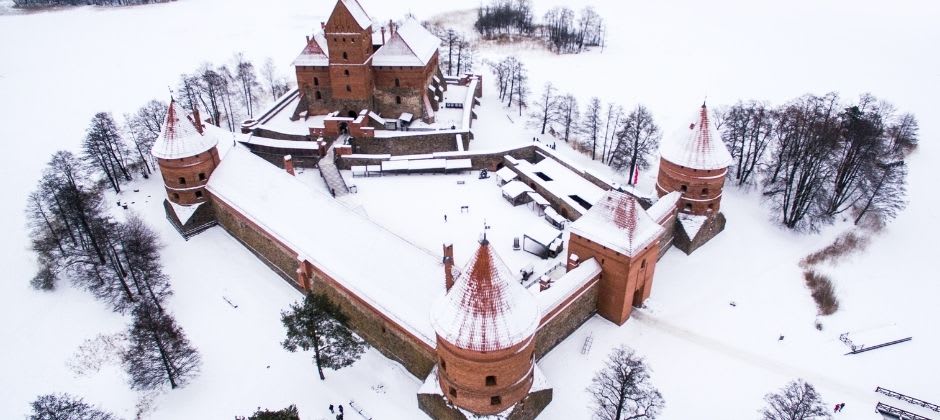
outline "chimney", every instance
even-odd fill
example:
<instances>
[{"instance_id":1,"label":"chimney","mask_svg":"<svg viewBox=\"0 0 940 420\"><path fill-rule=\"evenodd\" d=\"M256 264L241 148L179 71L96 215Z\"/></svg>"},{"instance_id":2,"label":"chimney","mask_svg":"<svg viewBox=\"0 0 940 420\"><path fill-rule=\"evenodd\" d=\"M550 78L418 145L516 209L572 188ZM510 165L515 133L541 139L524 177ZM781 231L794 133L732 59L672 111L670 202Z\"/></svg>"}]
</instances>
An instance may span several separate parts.
<instances>
[{"instance_id":1,"label":"chimney","mask_svg":"<svg viewBox=\"0 0 940 420\"><path fill-rule=\"evenodd\" d=\"M309 35L307 35L305 36L307 44L309 44L311 39Z\"/></svg>"},{"instance_id":2,"label":"chimney","mask_svg":"<svg viewBox=\"0 0 940 420\"><path fill-rule=\"evenodd\" d=\"M570 272L572 270L576 268L580 265L580 257L576 254L573 253L569 255L569 257L567 263L566 271Z\"/></svg>"},{"instance_id":3,"label":"chimney","mask_svg":"<svg viewBox=\"0 0 940 420\"><path fill-rule=\"evenodd\" d=\"M325 22L322 22L321 20L321 30L325 32L326 28L325 26Z\"/></svg>"},{"instance_id":4,"label":"chimney","mask_svg":"<svg viewBox=\"0 0 940 420\"><path fill-rule=\"evenodd\" d=\"M445 275L445 283L446 291L449 291L454 284L455 280L454 275L454 267L453 244L444 243L443 246L443 253L444 255L443 260Z\"/></svg>"},{"instance_id":5,"label":"chimney","mask_svg":"<svg viewBox=\"0 0 940 420\"><path fill-rule=\"evenodd\" d=\"M390 35L394 33L395 31L395 27L393 22L390 18L389 23L389 31Z\"/></svg>"},{"instance_id":6,"label":"chimney","mask_svg":"<svg viewBox=\"0 0 940 420\"><path fill-rule=\"evenodd\" d=\"M203 134L204 126L203 128L203 123L201 119L199 111L197 106L193 106L193 121L196 129L199 134Z\"/></svg>"},{"instance_id":7,"label":"chimney","mask_svg":"<svg viewBox=\"0 0 940 420\"><path fill-rule=\"evenodd\" d=\"M287 173L288 173L293 176L295 173L294 167L291 155L285 155L283 159L284 161L284 167Z\"/></svg>"},{"instance_id":8,"label":"chimney","mask_svg":"<svg viewBox=\"0 0 940 420\"><path fill-rule=\"evenodd\" d=\"M385 26L381 27L381 34L382 44L384 45L386 41L385 34L386 30Z\"/></svg>"},{"instance_id":9,"label":"chimney","mask_svg":"<svg viewBox=\"0 0 940 420\"><path fill-rule=\"evenodd\" d=\"M542 291L546 290L550 288L553 281L549 276L545 275L544 275L540 278L539 283L540 291Z\"/></svg>"}]
</instances>

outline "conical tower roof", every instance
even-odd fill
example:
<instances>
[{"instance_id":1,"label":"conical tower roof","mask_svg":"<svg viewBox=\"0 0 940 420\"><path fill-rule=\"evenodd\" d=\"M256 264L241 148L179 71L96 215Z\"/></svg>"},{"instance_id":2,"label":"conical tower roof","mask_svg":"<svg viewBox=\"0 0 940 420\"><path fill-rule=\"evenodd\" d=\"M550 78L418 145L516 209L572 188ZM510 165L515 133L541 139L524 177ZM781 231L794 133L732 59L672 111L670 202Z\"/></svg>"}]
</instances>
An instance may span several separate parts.
<instances>
[{"instance_id":1,"label":"conical tower roof","mask_svg":"<svg viewBox=\"0 0 940 420\"><path fill-rule=\"evenodd\" d=\"M732 158L716 129L710 121L707 107L704 103L700 109L685 127L681 129L674 137L664 142L660 150L662 158L677 165L703 170L709 170L725 168L731 164Z\"/></svg>"},{"instance_id":2,"label":"conical tower roof","mask_svg":"<svg viewBox=\"0 0 940 420\"><path fill-rule=\"evenodd\" d=\"M534 297L512 277L510 271L494 252L488 241L484 239L476 253L448 293L432 306L431 324L440 338L460 348L484 352L502 350L518 344L533 336L539 321L539 310Z\"/></svg>"},{"instance_id":3,"label":"conical tower roof","mask_svg":"<svg viewBox=\"0 0 940 420\"><path fill-rule=\"evenodd\" d=\"M586 213L571 225L571 232L603 245L620 253L632 257L636 255L648 245L657 239L664 230L642 207L633 195L615 190L611 190Z\"/></svg>"},{"instance_id":4,"label":"conical tower roof","mask_svg":"<svg viewBox=\"0 0 940 420\"><path fill-rule=\"evenodd\" d=\"M199 132L193 122L188 119L185 114L181 113L175 100L171 100L162 129L152 148L153 156L163 159L175 159L191 157L209 150L217 145L218 141L214 136Z\"/></svg>"}]
</instances>

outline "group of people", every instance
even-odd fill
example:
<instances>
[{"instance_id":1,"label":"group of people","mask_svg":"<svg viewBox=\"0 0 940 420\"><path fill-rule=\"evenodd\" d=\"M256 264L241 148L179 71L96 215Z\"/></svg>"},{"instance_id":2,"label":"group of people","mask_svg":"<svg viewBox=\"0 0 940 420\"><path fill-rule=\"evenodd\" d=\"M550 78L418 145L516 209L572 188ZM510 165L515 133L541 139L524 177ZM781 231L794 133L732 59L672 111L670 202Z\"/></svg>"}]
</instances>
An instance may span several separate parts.
<instances>
[{"instance_id":1,"label":"group of people","mask_svg":"<svg viewBox=\"0 0 940 420\"><path fill-rule=\"evenodd\" d=\"M845 405L844 401L843 403L839 403L835 405L834 410L834 412L841 412L843 409Z\"/></svg>"},{"instance_id":2,"label":"group of people","mask_svg":"<svg viewBox=\"0 0 940 420\"><path fill-rule=\"evenodd\" d=\"M329 406L329 410L331 414L335 414L335 416L336 420L343 420L344 416L344 409L342 404L338 405L338 407L336 411L334 410L334 406L335 405L331 404Z\"/></svg>"}]
</instances>

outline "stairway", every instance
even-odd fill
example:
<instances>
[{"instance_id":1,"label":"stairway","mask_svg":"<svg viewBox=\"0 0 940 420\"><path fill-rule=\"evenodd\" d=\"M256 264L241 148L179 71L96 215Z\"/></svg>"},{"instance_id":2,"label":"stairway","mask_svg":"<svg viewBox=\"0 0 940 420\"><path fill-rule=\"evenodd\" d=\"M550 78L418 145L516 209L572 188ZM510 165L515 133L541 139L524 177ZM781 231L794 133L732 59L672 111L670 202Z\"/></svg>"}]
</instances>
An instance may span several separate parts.
<instances>
[{"instance_id":1,"label":"stairway","mask_svg":"<svg viewBox=\"0 0 940 420\"><path fill-rule=\"evenodd\" d=\"M338 168L336 167L334 159L334 147L331 146L325 156L319 161L318 166L321 176L330 192L335 197L339 197L349 193L348 187ZM339 138L336 143L340 143Z\"/></svg>"}]
</instances>

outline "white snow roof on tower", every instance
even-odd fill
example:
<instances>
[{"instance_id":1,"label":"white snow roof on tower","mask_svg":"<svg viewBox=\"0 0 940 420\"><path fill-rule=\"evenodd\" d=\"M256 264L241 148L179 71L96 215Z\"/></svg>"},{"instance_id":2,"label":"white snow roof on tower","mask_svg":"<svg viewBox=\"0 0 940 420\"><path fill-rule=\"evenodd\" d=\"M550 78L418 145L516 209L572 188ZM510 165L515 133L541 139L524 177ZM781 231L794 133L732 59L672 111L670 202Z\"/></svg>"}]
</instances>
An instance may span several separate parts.
<instances>
[{"instance_id":1,"label":"white snow roof on tower","mask_svg":"<svg viewBox=\"0 0 940 420\"><path fill-rule=\"evenodd\" d=\"M432 34L415 20L408 18L405 23L395 30L386 42L373 56L373 66L424 66L428 63L441 44L441 40Z\"/></svg>"},{"instance_id":2,"label":"white snow roof on tower","mask_svg":"<svg viewBox=\"0 0 940 420\"><path fill-rule=\"evenodd\" d=\"M695 169L708 170L726 168L731 164L732 158L714 125L710 122L707 107L703 104L699 110L686 126L681 129L673 138L663 142L660 151L662 158L677 165L683 166Z\"/></svg>"},{"instance_id":3,"label":"white snow roof on tower","mask_svg":"<svg viewBox=\"0 0 940 420\"><path fill-rule=\"evenodd\" d=\"M649 216L632 194L611 190L586 213L571 225L571 232L608 247L622 254L632 257L656 240L666 230Z\"/></svg>"},{"instance_id":4,"label":"white snow roof on tower","mask_svg":"<svg viewBox=\"0 0 940 420\"><path fill-rule=\"evenodd\" d=\"M359 3L358 0L340 0L345 6L349 11L358 24L362 29L365 29L372 25L372 20Z\"/></svg>"},{"instance_id":5,"label":"white snow roof on tower","mask_svg":"<svg viewBox=\"0 0 940 420\"><path fill-rule=\"evenodd\" d=\"M440 338L460 348L476 351L495 351L505 349L527 340L535 333L540 317L538 305L533 295L518 283L502 260L494 253L491 246L484 240L473 257L445 296L434 303L431 312L431 323Z\"/></svg>"},{"instance_id":6,"label":"white snow roof on tower","mask_svg":"<svg viewBox=\"0 0 940 420\"><path fill-rule=\"evenodd\" d=\"M175 101L171 100L160 135L154 144L151 151L153 156L163 159L175 159L194 156L209 150L217 145L218 140L215 136L207 135L196 130L195 124L188 119L186 114L181 112Z\"/></svg>"},{"instance_id":7,"label":"white snow roof on tower","mask_svg":"<svg viewBox=\"0 0 940 420\"><path fill-rule=\"evenodd\" d=\"M323 34L318 32L310 41L298 57L294 60L293 65L296 66L325 66L329 65L328 48L328 44Z\"/></svg>"}]
</instances>

